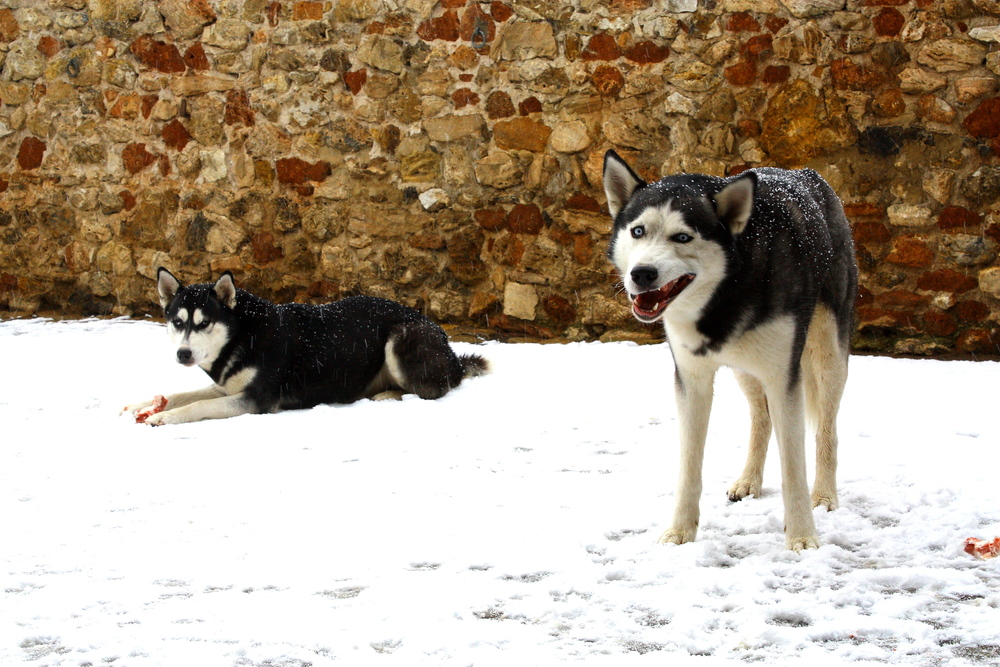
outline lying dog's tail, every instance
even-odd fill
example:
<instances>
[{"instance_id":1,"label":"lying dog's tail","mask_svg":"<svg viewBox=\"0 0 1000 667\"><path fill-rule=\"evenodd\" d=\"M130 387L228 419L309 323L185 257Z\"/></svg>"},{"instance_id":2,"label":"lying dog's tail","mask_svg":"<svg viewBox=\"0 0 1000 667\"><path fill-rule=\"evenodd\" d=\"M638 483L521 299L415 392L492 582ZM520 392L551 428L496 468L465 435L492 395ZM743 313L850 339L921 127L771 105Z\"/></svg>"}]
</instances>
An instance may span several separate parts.
<instances>
[{"instance_id":1,"label":"lying dog's tail","mask_svg":"<svg viewBox=\"0 0 1000 667\"><path fill-rule=\"evenodd\" d=\"M477 354L464 354L459 356L460 361L463 369L463 380L488 374L491 370L489 361Z\"/></svg>"}]
</instances>

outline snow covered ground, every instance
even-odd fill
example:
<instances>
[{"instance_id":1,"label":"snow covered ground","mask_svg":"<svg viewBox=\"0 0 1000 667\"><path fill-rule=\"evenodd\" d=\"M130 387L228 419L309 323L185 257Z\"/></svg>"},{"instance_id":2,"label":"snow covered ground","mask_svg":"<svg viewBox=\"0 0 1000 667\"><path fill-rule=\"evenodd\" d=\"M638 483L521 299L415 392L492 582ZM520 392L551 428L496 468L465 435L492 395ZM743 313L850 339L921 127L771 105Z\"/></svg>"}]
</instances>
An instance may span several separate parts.
<instances>
[{"instance_id":1,"label":"snow covered ground","mask_svg":"<svg viewBox=\"0 0 1000 667\"><path fill-rule=\"evenodd\" d=\"M610 344L476 346L496 368L438 401L371 402L160 428L134 424L117 409L140 398L205 385L204 373L175 364L161 324L128 320L55 322L35 320L0 323L0 592L0 665L130 666L549 665L554 663L700 665L758 662L769 665L880 663L915 665L1000 664L1000 559L980 562L962 552L963 538L1000 536L998 364L854 357L841 419L840 510L815 513L823 547L799 554L784 551L777 455L772 447L763 498L728 504L725 490L742 468L748 420L745 403L728 371L720 374L710 433L700 535L695 543L674 547L655 544L672 510L677 460L670 354L665 347Z\"/></svg>"}]
</instances>

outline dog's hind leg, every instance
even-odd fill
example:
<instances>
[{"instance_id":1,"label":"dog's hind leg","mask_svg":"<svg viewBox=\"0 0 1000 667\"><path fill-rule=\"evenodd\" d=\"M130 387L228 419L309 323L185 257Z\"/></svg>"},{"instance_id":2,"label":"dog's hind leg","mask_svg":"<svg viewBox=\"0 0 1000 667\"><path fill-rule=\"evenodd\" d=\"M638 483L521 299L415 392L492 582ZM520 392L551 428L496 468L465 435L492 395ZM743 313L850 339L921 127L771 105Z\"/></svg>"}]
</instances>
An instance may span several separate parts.
<instances>
[{"instance_id":1,"label":"dog's hind leg","mask_svg":"<svg viewBox=\"0 0 1000 667\"><path fill-rule=\"evenodd\" d=\"M836 478L838 439L836 421L847 378L849 353L839 341L835 320L832 313L826 308L821 306L817 310L812 322L803 355L803 369L807 412L816 429L816 475L812 493L812 503L815 508L821 506L834 511L838 506Z\"/></svg>"},{"instance_id":2,"label":"dog's hind leg","mask_svg":"<svg viewBox=\"0 0 1000 667\"><path fill-rule=\"evenodd\" d=\"M414 322L398 325L393 330L386 345L386 359L385 366L394 384L405 391L413 393L423 399L437 399L458 385L466 374L462 363L451 348L446 335L440 327L428 320L419 320Z\"/></svg>"},{"instance_id":3,"label":"dog's hind leg","mask_svg":"<svg viewBox=\"0 0 1000 667\"><path fill-rule=\"evenodd\" d=\"M762 383L750 374L733 369L738 383L745 395L749 404L751 421L749 449L745 467L742 474L728 490L729 500L735 502L749 496L760 497L762 486L764 465L772 428L765 392Z\"/></svg>"}]
</instances>

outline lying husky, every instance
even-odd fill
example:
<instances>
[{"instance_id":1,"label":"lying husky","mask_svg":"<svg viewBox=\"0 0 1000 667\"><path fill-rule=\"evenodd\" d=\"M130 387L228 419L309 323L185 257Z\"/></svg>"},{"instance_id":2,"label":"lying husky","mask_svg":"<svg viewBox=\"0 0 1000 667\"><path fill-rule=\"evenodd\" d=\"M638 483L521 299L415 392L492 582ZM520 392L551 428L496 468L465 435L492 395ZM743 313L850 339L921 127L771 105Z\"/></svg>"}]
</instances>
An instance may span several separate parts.
<instances>
[{"instance_id":1,"label":"lying husky","mask_svg":"<svg viewBox=\"0 0 1000 667\"><path fill-rule=\"evenodd\" d=\"M480 355L455 355L443 330L417 311L385 299L357 296L326 305L274 304L236 287L231 272L225 272L217 282L184 286L165 268L158 268L158 290L179 364L201 367L215 383L203 390L169 395L151 410L154 400L127 406L125 411L140 412L146 424L163 425L311 407L324 403L346 403L390 391L410 392L426 399L439 398L466 378L486 373L489 365Z\"/></svg>"},{"instance_id":2,"label":"lying husky","mask_svg":"<svg viewBox=\"0 0 1000 667\"><path fill-rule=\"evenodd\" d=\"M672 524L659 541L680 544L695 539L699 518L702 465L716 370L721 366L732 366L751 407L750 449L744 472L728 492L731 500L760 495L765 456L773 422L780 453L787 547L796 550L818 546L811 506L837 508L836 475L837 446L836 417L846 380L857 280L851 231L837 195L815 171L759 168L726 179L694 174L675 175L647 185L613 150L604 159L604 185L614 226L608 254L622 276L636 319L647 324L662 319L675 364L675 391L681 434L680 484ZM816 424L817 468L811 503L807 484L804 440L806 411Z\"/></svg>"}]
</instances>

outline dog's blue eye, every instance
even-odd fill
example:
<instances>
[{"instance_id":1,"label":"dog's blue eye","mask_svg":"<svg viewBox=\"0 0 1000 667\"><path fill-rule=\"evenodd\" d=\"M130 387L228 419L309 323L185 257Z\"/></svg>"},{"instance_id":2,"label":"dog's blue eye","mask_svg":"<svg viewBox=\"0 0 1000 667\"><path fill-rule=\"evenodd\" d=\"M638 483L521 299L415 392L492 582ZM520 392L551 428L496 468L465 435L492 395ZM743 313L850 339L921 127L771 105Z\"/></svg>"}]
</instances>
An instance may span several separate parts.
<instances>
[{"instance_id":1,"label":"dog's blue eye","mask_svg":"<svg viewBox=\"0 0 1000 667\"><path fill-rule=\"evenodd\" d=\"M639 225L631 228L631 233L632 237L638 239L645 235L645 229L643 225Z\"/></svg>"},{"instance_id":2,"label":"dog's blue eye","mask_svg":"<svg viewBox=\"0 0 1000 667\"><path fill-rule=\"evenodd\" d=\"M679 233L671 237L671 240L678 243L684 244L688 243L693 240L693 237L687 234L683 233Z\"/></svg>"}]
</instances>

